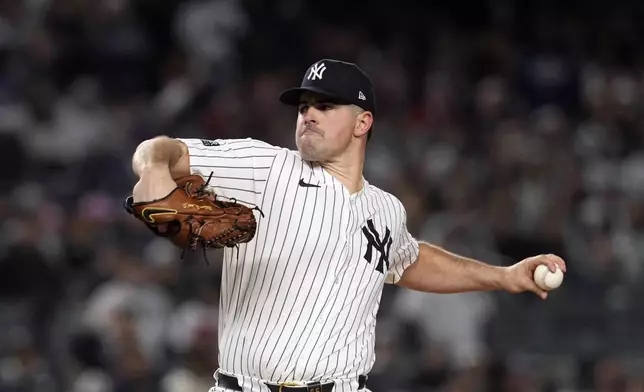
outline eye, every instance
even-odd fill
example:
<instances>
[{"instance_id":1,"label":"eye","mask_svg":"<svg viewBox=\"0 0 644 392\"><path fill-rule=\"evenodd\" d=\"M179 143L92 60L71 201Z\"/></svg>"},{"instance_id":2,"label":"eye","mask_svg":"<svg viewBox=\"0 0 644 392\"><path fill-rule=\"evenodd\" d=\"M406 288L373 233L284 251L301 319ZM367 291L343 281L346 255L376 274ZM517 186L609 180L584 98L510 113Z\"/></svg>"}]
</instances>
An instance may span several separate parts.
<instances>
[{"instance_id":1,"label":"eye","mask_svg":"<svg viewBox=\"0 0 644 392\"><path fill-rule=\"evenodd\" d=\"M303 114L308 110L309 106L310 105L304 104L300 104L298 108L298 112L301 114Z\"/></svg>"},{"instance_id":2,"label":"eye","mask_svg":"<svg viewBox=\"0 0 644 392\"><path fill-rule=\"evenodd\" d=\"M332 109L336 106L332 104L324 102L319 102L321 103L316 103L315 106L316 109L322 111L327 111Z\"/></svg>"}]
</instances>

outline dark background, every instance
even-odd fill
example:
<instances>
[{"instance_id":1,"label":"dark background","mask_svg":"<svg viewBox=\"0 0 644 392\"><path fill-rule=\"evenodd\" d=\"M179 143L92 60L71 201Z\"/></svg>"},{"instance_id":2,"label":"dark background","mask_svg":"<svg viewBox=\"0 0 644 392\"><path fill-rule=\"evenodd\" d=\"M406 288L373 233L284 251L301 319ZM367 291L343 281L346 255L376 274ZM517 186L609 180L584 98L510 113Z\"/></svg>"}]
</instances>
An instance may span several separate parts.
<instances>
[{"instance_id":1,"label":"dark background","mask_svg":"<svg viewBox=\"0 0 644 392\"><path fill-rule=\"evenodd\" d=\"M563 285L545 303L530 294L480 293L439 296L386 287L380 311L376 364L369 380L372 391L602 391L644 391L643 351L644 163L642 110L644 85L644 3L611 1L433 1L414 7L406 1L295 1L9 0L0 2L0 223L0 391L143 392L207 392L215 369L220 254L213 250L209 267L196 254L180 260L178 250L158 239L125 213L120 204L135 182L130 167L131 154L140 141L159 134L181 137L220 138L252 137L293 149L296 112L277 103L278 92L299 82L307 66L329 56L357 63L372 76L380 100L376 131L369 144L365 170L368 181L400 197L408 211L410 231L419 238L499 266L545 251L566 258L569 272Z\"/></svg>"}]
</instances>

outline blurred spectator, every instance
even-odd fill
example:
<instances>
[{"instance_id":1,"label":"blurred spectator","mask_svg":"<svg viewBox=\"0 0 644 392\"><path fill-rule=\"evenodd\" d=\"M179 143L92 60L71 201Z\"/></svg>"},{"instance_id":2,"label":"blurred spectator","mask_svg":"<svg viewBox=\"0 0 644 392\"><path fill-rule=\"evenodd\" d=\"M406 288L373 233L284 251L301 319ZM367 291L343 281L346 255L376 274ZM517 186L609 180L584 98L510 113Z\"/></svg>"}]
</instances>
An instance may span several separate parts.
<instances>
[{"instance_id":1,"label":"blurred spectator","mask_svg":"<svg viewBox=\"0 0 644 392\"><path fill-rule=\"evenodd\" d=\"M479 3L434 2L412 7L411 3L196 0L4 1L0 7L0 154L4 159L0 169L0 329L0 390L12 392L207 391L217 364L217 315L222 268L220 251L209 252L209 266L156 237L123 212L122 201L132 188L131 153L141 140L159 134L210 139L252 137L293 149L295 111L280 105L276 97L283 88L299 81L306 66L322 56L358 62L372 77L378 93L378 115L365 166L366 179L401 198L407 210L409 230L419 238L500 266L537 253L558 253L570 266L564 285L543 302L529 295L511 296L501 293L426 295L386 286L381 304L376 363L368 382L372 391L561 391L632 392L644 389L640 362L644 351L642 290L644 242L644 158L641 6L630 4L483 1Z\"/></svg>"}]
</instances>

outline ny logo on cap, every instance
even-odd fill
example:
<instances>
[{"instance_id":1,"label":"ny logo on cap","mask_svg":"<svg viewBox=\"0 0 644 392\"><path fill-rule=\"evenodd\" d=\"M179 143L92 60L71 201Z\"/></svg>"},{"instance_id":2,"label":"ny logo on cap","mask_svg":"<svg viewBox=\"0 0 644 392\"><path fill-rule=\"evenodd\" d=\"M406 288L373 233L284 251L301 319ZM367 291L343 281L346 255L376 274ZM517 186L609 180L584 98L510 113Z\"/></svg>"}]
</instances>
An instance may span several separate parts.
<instances>
[{"instance_id":1,"label":"ny logo on cap","mask_svg":"<svg viewBox=\"0 0 644 392\"><path fill-rule=\"evenodd\" d=\"M308 80L311 80L322 79L324 71L326 70L324 63L317 63L311 67L309 74L307 77Z\"/></svg>"}]
</instances>

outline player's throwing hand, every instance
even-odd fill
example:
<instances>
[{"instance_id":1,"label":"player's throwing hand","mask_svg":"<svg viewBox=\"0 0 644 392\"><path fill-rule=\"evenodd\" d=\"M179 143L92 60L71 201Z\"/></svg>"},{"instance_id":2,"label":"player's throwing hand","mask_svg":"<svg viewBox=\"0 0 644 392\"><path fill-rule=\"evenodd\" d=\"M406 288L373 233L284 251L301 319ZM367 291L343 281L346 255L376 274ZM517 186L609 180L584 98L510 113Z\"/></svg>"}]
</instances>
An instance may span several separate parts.
<instances>
[{"instance_id":1,"label":"player's throwing hand","mask_svg":"<svg viewBox=\"0 0 644 392\"><path fill-rule=\"evenodd\" d=\"M562 272L566 273L566 264L564 260L558 256L551 254L544 255L539 255L527 258L507 268L503 285L505 290L512 293L519 293L527 291L533 292L541 298L545 300L548 296L548 292L539 287L534 280L534 271L540 265L546 265L551 272L555 272L558 267Z\"/></svg>"}]
</instances>

